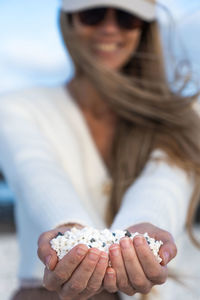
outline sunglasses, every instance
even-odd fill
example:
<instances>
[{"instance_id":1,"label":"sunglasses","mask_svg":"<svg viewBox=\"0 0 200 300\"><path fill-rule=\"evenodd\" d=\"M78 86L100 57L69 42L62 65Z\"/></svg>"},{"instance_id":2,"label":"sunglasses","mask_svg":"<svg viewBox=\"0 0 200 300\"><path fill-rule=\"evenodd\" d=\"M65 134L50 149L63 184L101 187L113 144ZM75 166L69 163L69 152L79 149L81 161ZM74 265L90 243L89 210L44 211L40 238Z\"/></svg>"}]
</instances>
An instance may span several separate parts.
<instances>
[{"instance_id":1,"label":"sunglasses","mask_svg":"<svg viewBox=\"0 0 200 300\"><path fill-rule=\"evenodd\" d=\"M106 15L108 11L108 8L104 7L100 7L102 8L97 8L84 10L78 13L78 16L80 21L83 25L90 26L96 26L100 24L104 20ZM132 30L134 29L143 27L144 23L145 22L132 14L120 9L115 9L115 15L118 26L122 29L127 30Z\"/></svg>"}]
</instances>

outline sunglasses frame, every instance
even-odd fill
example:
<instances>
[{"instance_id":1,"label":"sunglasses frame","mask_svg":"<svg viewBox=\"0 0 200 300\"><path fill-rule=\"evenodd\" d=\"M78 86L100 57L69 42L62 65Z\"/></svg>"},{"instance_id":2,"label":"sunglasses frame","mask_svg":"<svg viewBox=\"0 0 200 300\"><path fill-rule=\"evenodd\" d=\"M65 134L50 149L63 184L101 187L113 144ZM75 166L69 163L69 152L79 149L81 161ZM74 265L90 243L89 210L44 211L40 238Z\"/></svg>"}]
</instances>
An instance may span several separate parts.
<instances>
[{"instance_id":1,"label":"sunglasses frame","mask_svg":"<svg viewBox=\"0 0 200 300\"><path fill-rule=\"evenodd\" d=\"M89 26L93 27L98 26L102 23L105 18L109 8L107 7L101 7L97 8L87 9L78 12L78 16L79 20L83 26ZM116 8L114 8L115 12L116 21L119 27L123 30L133 30L139 28L143 28L144 26L147 22L132 14L123 10ZM96 12L96 17L95 15ZM93 21L92 19L93 16Z\"/></svg>"}]
</instances>

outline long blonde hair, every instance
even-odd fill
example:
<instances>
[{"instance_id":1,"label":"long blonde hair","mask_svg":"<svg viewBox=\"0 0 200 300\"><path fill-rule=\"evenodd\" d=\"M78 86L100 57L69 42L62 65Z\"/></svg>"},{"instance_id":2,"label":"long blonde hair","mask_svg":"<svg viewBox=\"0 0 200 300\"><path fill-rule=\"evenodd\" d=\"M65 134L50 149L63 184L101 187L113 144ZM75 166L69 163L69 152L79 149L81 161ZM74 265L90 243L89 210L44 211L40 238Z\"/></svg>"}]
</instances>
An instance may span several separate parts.
<instances>
[{"instance_id":1,"label":"long blonde hair","mask_svg":"<svg viewBox=\"0 0 200 300\"><path fill-rule=\"evenodd\" d=\"M200 191L200 120L192 105L197 101L197 94L185 97L182 95L181 90L177 92L172 92L166 77L158 24L155 21L149 24L143 32L138 48L127 65L119 72L115 72L107 69L95 61L85 43L76 36L70 21L70 16L61 11L60 16L60 25L64 41L73 60L77 74L83 73L91 82L102 97L118 115L120 119L113 147L113 158L111 172L113 180L113 187L107 216L108 224L110 224L120 207L123 195L127 189L135 180L139 175L147 162L152 151L157 148L163 149L168 155L168 162L177 165L187 171L188 175L193 174L195 179L195 187L193 195L190 202L186 224L190 236L193 242L199 246L198 242L193 235L192 228L196 209L199 201ZM183 80L183 86L187 86L187 80Z\"/></svg>"}]
</instances>

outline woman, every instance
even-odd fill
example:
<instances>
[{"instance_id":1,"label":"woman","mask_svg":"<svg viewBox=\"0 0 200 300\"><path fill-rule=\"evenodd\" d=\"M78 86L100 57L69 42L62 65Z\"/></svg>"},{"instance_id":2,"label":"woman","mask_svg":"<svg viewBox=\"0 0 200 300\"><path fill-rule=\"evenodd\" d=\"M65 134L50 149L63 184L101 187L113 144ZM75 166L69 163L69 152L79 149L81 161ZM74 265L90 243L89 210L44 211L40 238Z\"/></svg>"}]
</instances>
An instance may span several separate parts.
<instances>
[{"instance_id":1,"label":"woman","mask_svg":"<svg viewBox=\"0 0 200 300\"><path fill-rule=\"evenodd\" d=\"M174 240L182 233L185 223L190 228L200 192L199 186L200 166L199 149L199 135L200 121L193 107L197 95L186 97L181 96L181 92L173 93L166 79L158 28L155 17L156 3L152 0L92 0L63 0L60 18L62 34L75 65L75 76L65 87L39 88L5 96L0 105L0 160L3 171L17 198L16 209L16 218L20 245L21 261L19 273L21 288L12 299L89 299L125 299L129 296L135 299L137 293L148 294L154 285L160 285L167 280L167 265L176 255L176 247ZM88 249L82 245L76 247L58 263L55 252L50 248L49 241L60 231L70 230L72 226L82 227L87 225L103 229L106 225L113 229L127 229L131 231L148 232L150 236L165 242L160 251L163 262L159 265L142 237L135 238L132 244L127 238L120 241L120 245L112 245L109 254L112 266L108 268L108 256L97 249ZM46 288L42 287L43 268L36 258L36 242L39 235L38 252L40 258L46 266L44 276L44 284Z\"/></svg>"}]
</instances>

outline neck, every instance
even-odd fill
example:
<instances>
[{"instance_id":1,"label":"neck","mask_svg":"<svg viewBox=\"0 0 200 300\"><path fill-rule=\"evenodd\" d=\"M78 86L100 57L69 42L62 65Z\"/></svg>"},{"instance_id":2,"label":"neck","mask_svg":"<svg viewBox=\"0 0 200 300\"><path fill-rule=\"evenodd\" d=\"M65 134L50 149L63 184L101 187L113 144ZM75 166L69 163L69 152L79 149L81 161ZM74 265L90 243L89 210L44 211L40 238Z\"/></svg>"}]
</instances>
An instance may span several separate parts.
<instances>
[{"instance_id":1,"label":"neck","mask_svg":"<svg viewBox=\"0 0 200 300\"><path fill-rule=\"evenodd\" d=\"M74 78L68 85L68 89L72 96L74 100L78 104L85 119L87 123L92 137L106 165L110 170L112 159L112 147L115 135L118 119L117 114L113 112L109 106L100 96L96 90L88 80L84 78L82 79Z\"/></svg>"},{"instance_id":2,"label":"neck","mask_svg":"<svg viewBox=\"0 0 200 300\"><path fill-rule=\"evenodd\" d=\"M80 107L83 112L89 114L93 115L95 118L100 119L104 119L110 116L116 115L114 113L108 104L104 101L90 81L86 78L85 77L77 78L79 77L75 77L68 83L68 88L74 99Z\"/></svg>"}]
</instances>

